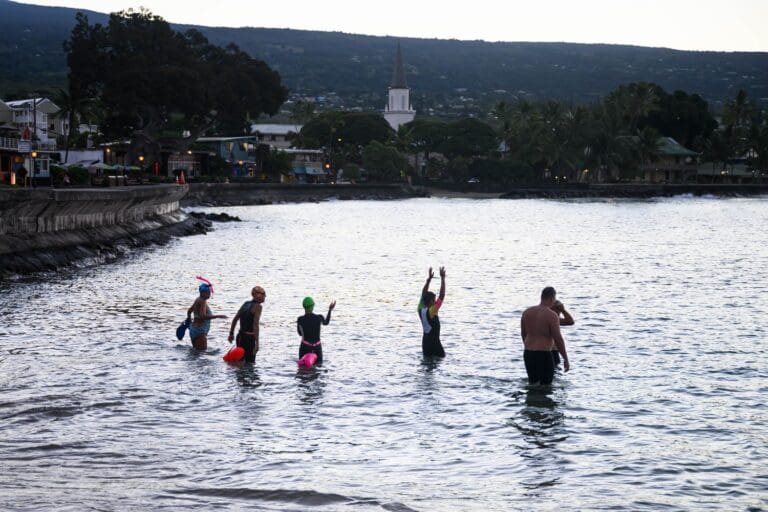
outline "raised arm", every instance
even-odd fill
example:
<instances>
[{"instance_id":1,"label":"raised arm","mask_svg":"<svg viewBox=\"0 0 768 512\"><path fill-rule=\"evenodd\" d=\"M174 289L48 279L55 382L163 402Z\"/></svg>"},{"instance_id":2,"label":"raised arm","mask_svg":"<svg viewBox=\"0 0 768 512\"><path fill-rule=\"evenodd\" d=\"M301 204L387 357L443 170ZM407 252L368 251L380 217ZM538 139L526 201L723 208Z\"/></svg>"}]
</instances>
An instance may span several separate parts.
<instances>
[{"instance_id":1,"label":"raised arm","mask_svg":"<svg viewBox=\"0 0 768 512\"><path fill-rule=\"evenodd\" d=\"M568 313L561 301L555 301L555 302L552 308L558 314L558 318L561 314L563 318L559 318L560 326L570 326L575 324L575 321L569 312Z\"/></svg>"},{"instance_id":2,"label":"raised arm","mask_svg":"<svg viewBox=\"0 0 768 512\"><path fill-rule=\"evenodd\" d=\"M426 281L421 294L421 295L422 300L424 296L429 290L430 283L434 276L434 275L433 271L431 266L428 271L428 277Z\"/></svg>"},{"instance_id":3,"label":"raised arm","mask_svg":"<svg viewBox=\"0 0 768 512\"><path fill-rule=\"evenodd\" d=\"M551 323L550 330L553 339L557 349L561 356L563 361L563 368L565 372L569 371L570 367L564 339L563 338L560 329L560 318L555 314Z\"/></svg>"},{"instance_id":4,"label":"raised arm","mask_svg":"<svg viewBox=\"0 0 768 512\"><path fill-rule=\"evenodd\" d=\"M336 301L335 300L330 303L327 315L323 320L323 325L327 325L330 323L331 319L331 314L336 305Z\"/></svg>"},{"instance_id":5,"label":"raised arm","mask_svg":"<svg viewBox=\"0 0 768 512\"><path fill-rule=\"evenodd\" d=\"M439 271L441 280L441 285L438 300L442 302L445 296L445 292L446 284L445 285L446 274L445 267L440 267Z\"/></svg>"},{"instance_id":6,"label":"raised arm","mask_svg":"<svg viewBox=\"0 0 768 512\"><path fill-rule=\"evenodd\" d=\"M571 326L575 324L575 320L573 318L567 310L563 309L562 313L564 317L560 319L560 325L563 326Z\"/></svg>"}]
</instances>

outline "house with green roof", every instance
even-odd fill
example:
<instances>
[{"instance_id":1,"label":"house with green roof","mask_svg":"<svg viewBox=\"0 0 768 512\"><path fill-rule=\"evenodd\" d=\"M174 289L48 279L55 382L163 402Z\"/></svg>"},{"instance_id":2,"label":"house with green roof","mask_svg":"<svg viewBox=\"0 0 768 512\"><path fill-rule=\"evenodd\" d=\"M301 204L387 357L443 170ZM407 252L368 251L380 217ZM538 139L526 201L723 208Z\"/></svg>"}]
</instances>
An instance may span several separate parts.
<instances>
[{"instance_id":1,"label":"house with green roof","mask_svg":"<svg viewBox=\"0 0 768 512\"><path fill-rule=\"evenodd\" d=\"M700 154L685 147L671 137L659 137L657 141L657 154L655 160L644 164L640 166L644 181L650 183L692 183L697 181L698 161Z\"/></svg>"}]
</instances>

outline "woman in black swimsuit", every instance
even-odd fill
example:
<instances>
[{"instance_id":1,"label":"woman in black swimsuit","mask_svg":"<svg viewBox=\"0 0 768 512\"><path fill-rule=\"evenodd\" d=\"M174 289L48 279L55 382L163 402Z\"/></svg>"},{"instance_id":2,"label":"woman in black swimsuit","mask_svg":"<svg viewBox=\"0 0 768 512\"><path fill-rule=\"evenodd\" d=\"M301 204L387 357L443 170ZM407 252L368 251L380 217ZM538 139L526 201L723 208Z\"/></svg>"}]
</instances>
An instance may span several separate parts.
<instances>
[{"instance_id":1,"label":"woman in black swimsuit","mask_svg":"<svg viewBox=\"0 0 768 512\"><path fill-rule=\"evenodd\" d=\"M331 315L332 311L335 307L335 301L331 301L326 318L322 315L313 313L315 303L311 297L305 297L302 304L306 314L297 318L297 330L302 339L299 349L299 360L307 353L314 353L318 356L315 364L320 365L323 359L321 342L320 337L321 325L328 325L331 320Z\"/></svg>"}]
</instances>

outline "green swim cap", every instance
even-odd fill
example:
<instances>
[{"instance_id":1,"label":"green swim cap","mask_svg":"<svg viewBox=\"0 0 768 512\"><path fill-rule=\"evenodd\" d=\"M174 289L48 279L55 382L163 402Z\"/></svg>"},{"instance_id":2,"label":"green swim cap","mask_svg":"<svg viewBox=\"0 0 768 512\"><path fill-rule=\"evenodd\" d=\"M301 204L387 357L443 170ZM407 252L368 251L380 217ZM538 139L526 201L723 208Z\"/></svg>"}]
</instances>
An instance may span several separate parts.
<instances>
[{"instance_id":1,"label":"green swim cap","mask_svg":"<svg viewBox=\"0 0 768 512\"><path fill-rule=\"evenodd\" d=\"M303 299L302 304L302 305L304 309L308 309L312 308L315 304L314 300L310 297L308 296Z\"/></svg>"}]
</instances>

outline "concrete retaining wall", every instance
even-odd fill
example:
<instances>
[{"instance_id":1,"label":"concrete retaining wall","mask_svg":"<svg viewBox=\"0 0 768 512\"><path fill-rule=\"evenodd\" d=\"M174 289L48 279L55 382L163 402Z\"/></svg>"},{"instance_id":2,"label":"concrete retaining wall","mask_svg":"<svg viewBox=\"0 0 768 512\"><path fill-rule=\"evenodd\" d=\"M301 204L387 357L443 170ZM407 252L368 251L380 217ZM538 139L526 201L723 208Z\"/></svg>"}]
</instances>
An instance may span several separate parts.
<instances>
[{"instance_id":1,"label":"concrete retaining wall","mask_svg":"<svg viewBox=\"0 0 768 512\"><path fill-rule=\"evenodd\" d=\"M0 276L12 274L58 269L79 259L91 257L103 260L120 252L120 245L137 247L154 243L164 243L174 237L207 231L206 221L188 218L179 208L180 199L188 192L187 186L171 185L158 185L109 189L0 189Z\"/></svg>"},{"instance_id":2,"label":"concrete retaining wall","mask_svg":"<svg viewBox=\"0 0 768 512\"><path fill-rule=\"evenodd\" d=\"M178 210L180 200L187 192L187 186L169 185L130 187L104 189L16 189L0 190L0 236L58 232L138 222L154 216L170 214Z\"/></svg>"}]
</instances>

